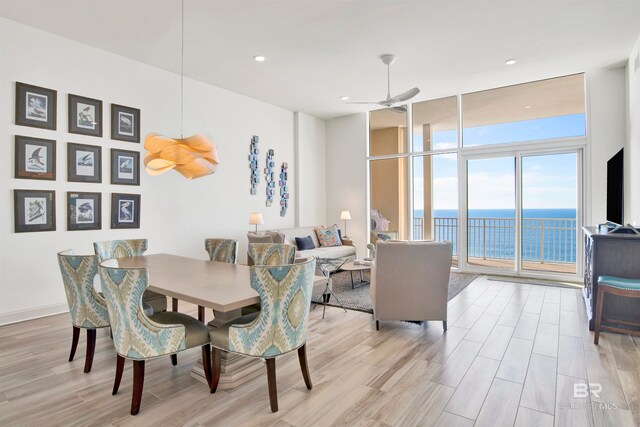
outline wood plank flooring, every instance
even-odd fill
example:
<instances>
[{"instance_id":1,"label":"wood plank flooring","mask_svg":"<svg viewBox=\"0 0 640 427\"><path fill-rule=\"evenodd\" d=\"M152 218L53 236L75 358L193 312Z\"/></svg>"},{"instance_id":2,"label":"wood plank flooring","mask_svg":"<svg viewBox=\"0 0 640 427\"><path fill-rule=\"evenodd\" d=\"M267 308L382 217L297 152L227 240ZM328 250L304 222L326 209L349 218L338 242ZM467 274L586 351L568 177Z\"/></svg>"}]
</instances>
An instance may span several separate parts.
<instances>
[{"instance_id":1,"label":"wood plank flooring","mask_svg":"<svg viewBox=\"0 0 640 427\"><path fill-rule=\"evenodd\" d=\"M418 325L401 322L382 322L378 333L370 314L329 307L323 320L321 308L312 311L309 324L308 359L314 388L306 390L295 352L277 359L277 377L280 411L270 413L265 374L236 389L209 394L207 387L190 376L191 365L201 356L198 348L178 354L178 366L172 367L168 357L147 361L144 393L139 416L129 416L132 382L132 366L127 362L118 396L111 395L115 366L114 348L106 330L99 331L92 373L83 374L85 333L81 337L74 362L68 363L72 327L66 314L0 327L0 425L185 425L298 426L321 425L411 426L640 426L640 340L626 335L602 333L599 347L593 344L593 335L586 328L586 313L578 290L517 283L490 281L481 276L449 303L449 331L443 335L441 322ZM592 385L592 393L575 393L576 384L597 383L602 387ZM180 301L180 310L196 316L196 307Z\"/></svg>"}]
</instances>

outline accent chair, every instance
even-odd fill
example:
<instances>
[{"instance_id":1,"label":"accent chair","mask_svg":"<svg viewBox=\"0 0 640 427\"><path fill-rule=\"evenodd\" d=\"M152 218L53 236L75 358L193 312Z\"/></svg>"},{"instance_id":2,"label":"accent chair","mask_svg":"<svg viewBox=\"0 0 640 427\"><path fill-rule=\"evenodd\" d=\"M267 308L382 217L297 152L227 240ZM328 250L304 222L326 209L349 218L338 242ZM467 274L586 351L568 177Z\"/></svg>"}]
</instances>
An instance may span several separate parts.
<instances>
[{"instance_id":1,"label":"accent chair","mask_svg":"<svg viewBox=\"0 0 640 427\"><path fill-rule=\"evenodd\" d=\"M204 370L209 386L211 382L211 358L208 327L197 319L182 313L166 311L147 316L142 309L142 297L148 286L149 276L146 268L119 268L117 259L110 259L99 264L99 272L103 283L110 322L113 330L113 339L117 355L116 375L112 395L117 394L124 368L125 359L133 360L133 391L131 409L131 415L137 415L140 407L144 382L145 360L162 356L171 355L190 348L201 346Z\"/></svg>"},{"instance_id":2,"label":"accent chair","mask_svg":"<svg viewBox=\"0 0 640 427\"><path fill-rule=\"evenodd\" d=\"M226 351L265 359L267 368L267 379L272 413L278 411L275 358L296 349L303 376L307 388L312 389L306 355L306 344L308 329L308 322L316 260L312 258L303 263L291 264L278 266L264 265L251 266L251 287L259 293L261 304L261 311L234 320L223 326L210 331L210 336L213 349L213 375L211 383L211 393L215 392L218 385L221 366L221 352Z\"/></svg>"},{"instance_id":3,"label":"accent chair","mask_svg":"<svg viewBox=\"0 0 640 427\"><path fill-rule=\"evenodd\" d=\"M442 321L445 333L447 329L447 309L449 281L453 246L451 242L425 241L386 241L377 243L376 258L372 269L370 290L374 309L374 318L376 322L376 330L379 330L379 320L424 321Z\"/></svg>"}]
</instances>

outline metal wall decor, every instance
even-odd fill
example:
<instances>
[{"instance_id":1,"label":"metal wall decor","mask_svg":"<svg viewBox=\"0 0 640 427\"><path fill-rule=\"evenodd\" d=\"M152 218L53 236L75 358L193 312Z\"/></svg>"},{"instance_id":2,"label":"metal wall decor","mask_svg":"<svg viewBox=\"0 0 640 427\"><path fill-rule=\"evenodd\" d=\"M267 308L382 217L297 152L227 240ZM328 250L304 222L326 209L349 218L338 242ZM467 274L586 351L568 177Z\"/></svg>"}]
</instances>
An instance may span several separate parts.
<instances>
[{"instance_id":1,"label":"metal wall decor","mask_svg":"<svg viewBox=\"0 0 640 427\"><path fill-rule=\"evenodd\" d=\"M249 155L248 158L251 171L250 181L251 183L250 195L257 195L257 187L260 181L259 172L258 162L259 150L258 143L259 145L259 136L255 135L251 139Z\"/></svg>"},{"instance_id":2,"label":"metal wall decor","mask_svg":"<svg viewBox=\"0 0 640 427\"><path fill-rule=\"evenodd\" d=\"M274 199L275 189L274 171L275 163L273 159L274 155L274 149L269 149L267 153L266 160L265 174L266 190L266 207L270 207L272 204Z\"/></svg>"},{"instance_id":3,"label":"metal wall decor","mask_svg":"<svg viewBox=\"0 0 640 427\"><path fill-rule=\"evenodd\" d=\"M285 216L288 208L289 200L289 191L287 183L288 177L288 162L283 162L281 166L281 170L279 179L280 191L280 216L283 217Z\"/></svg>"}]
</instances>

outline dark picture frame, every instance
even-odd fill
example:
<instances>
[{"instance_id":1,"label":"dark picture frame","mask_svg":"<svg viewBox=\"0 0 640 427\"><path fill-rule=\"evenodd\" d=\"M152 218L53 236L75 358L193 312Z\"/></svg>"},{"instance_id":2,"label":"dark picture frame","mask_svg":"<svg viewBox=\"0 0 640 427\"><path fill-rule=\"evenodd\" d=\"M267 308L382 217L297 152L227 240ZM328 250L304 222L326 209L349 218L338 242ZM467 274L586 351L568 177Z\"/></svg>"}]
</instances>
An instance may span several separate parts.
<instances>
[{"instance_id":1,"label":"dark picture frame","mask_svg":"<svg viewBox=\"0 0 640 427\"><path fill-rule=\"evenodd\" d=\"M67 181L72 182L102 183L102 147L98 146L72 143L67 143Z\"/></svg>"},{"instance_id":2,"label":"dark picture frame","mask_svg":"<svg viewBox=\"0 0 640 427\"><path fill-rule=\"evenodd\" d=\"M15 178L22 179L52 180L56 180L56 141L52 140L15 135Z\"/></svg>"},{"instance_id":3,"label":"dark picture frame","mask_svg":"<svg viewBox=\"0 0 640 427\"><path fill-rule=\"evenodd\" d=\"M16 82L16 93L15 124L17 125L33 127L51 130L56 130L57 124L57 91L52 89L41 87L19 82Z\"/></svg>"},{"instance_id":4,"label":"dark picture frame","mask_svg":"<svg viewBox=\"0 0 640 427\"><path fill-rule=\"evenodd\" d=\"M111 104L111 139L116 140L136 143L140 143L140 109L115 104Z\"/></svg>"},{"instance_id":5,"label":"dark picture frame","mask_svg":"<svg viewBox=\"0 0 640 427\"><path fill-rule=\"evenodd\" d=\"M129 185L140 186L140 152L127 150L115 149L111 149L111 184Z\"/></svg>"},{"instance_id":6,"label":"dark picture frame","mask_svg":"<svg viewBox=\"0 0 640 427\"><path fill-rule=\"evenodd\" d=\"M112 193L111 204L111 229L123 229L140 228L140 208L141 194Z\"/></svg>"},{"instance_id":7,"label":"dark picture frame","mask_svg":"<svg viewBox=\"0 0 640 427\"><path fill-rule=\"evenodd\" d=\"M32 190L16 189L14 192L14 225L16 233L29 232L52 231L56 231L56 220L55 191L47 190Z\"/></svg>"},{"instance_id":8,"label":"dark picture frame","mask_svg":"<svg viewBox=\"0 0 640 427\"><path fill-rule=\"evenodd\" d=\"M103 133L103 109L103 105L102 101L77 95L68 94L68 133L80 134L97 137L102 137Z\"/></svg>"},{"instance_id":9,"label":"dark picture frame","mask_svg":"<svg viewBox=\"0 0 640 427\"><path fill-rule=\"evenodd\" d=\"M67 194L67 231L92 230L100 230L102 227L102 218L101 220L102 207L101 203L102 199L101 193L97 192L73 192L69 191Z\"/></svg>"}]
</instances>

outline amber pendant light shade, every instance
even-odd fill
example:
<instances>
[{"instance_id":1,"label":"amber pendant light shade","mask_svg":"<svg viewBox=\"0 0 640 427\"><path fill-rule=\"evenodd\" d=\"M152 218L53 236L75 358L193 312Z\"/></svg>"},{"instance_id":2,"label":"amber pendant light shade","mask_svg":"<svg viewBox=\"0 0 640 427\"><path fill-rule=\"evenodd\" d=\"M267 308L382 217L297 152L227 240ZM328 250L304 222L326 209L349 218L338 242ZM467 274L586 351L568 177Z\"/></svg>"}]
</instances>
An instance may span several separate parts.
<instances>
[{"instance_id":1,"label":"amber pendant light shade","mask_svg":"<svg viewBox=\"0 0 640 427\"><path fill-rule=\"evenodd\" d=\"M189 180L213 174L219 165L219 159L216 145L205 136L201 134L179 139L166 137L153 132L146 136L144 147L149 152L145 155L144 162L147 173L151 175L159 175L174 169Z\"/></svg>"}]
</instances>

